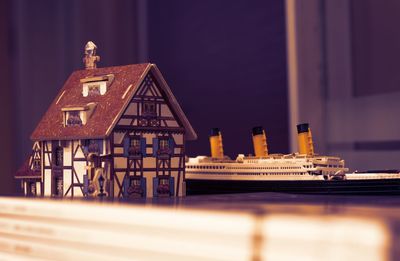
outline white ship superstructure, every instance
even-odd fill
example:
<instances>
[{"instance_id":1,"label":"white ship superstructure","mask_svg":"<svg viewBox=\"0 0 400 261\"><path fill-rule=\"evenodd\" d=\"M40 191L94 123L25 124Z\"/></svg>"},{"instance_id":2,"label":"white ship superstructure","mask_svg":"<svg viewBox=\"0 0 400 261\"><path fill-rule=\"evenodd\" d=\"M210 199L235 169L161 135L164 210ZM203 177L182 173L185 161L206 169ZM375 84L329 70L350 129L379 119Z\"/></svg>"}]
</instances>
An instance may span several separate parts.
<instances>
[{"instance_id":1,"label":"white ship superstructure","mask_svg":"<svg viewBox=\"0 0 400 261\"><path fill-rule=\"evenodd\" d=\"M317 180L342 179L345 172L349 170L344 167L344 162L341 158L321 156L309 157L305 155L293 154L284 155L278 154L273 154L266 157L247 157L239 154L235 161L228 158L219 159L203 156L198 156L195 158L190 158L186 164L186 179L223 180L287 180Z\"/></svg>"},{"instance_id":2,"label":"white ship superstructure","mask_svg":"<svg viewBox=\"0 0 400 261\"><path fill-rule=\"evenodd\" d=\"M322 180L343 179L345 172L349 170L344 167L344 160L337 157L323 156L315 155L311 136L311 132L307 124L298 124L299 149L299 153L287 154L268 154L265 131L262 127L257 127L253 128L253 141L255 156L245 156L240 153L234 161L223 154L222 136L218 128L212 129L210 138L211 152L211 157L203 156L198 156L194 158L190 158L186 164L186 179L201 180L234 180L263 181L267 180L276 181L315 180Z\"/></svg>"}]
</instances>

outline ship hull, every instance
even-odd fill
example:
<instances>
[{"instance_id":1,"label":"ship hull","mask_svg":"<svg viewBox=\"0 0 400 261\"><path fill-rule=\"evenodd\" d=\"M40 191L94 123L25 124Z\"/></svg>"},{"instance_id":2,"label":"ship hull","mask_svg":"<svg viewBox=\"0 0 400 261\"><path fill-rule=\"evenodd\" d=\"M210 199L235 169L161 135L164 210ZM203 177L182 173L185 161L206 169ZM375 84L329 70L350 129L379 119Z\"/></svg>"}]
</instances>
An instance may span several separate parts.
<instances>
[{"instance_id":1,"label":"ship hull","mask_svg":"<svg viewBox=\"0 0 400 261\"><path fill-rule=\"evenodd\" d=\"M400 179L386 179L354 180L333 180L329 181L321 180L287 181L265 181L221 180L186 180L186 187L187 195L212 194L242 193L255 192L280 192L293 193L316 194L396 194L400 194Z\"/></svg>"}]
</instances>

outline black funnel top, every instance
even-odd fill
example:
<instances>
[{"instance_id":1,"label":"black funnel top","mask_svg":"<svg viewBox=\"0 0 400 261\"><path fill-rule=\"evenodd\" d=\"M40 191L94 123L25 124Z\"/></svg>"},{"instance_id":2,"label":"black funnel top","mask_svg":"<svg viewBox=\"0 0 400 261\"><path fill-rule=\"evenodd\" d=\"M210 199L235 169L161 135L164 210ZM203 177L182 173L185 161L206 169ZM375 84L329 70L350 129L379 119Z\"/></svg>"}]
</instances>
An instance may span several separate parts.
<instances>
[{"instance_id":1,"label":"black funnel top","mask_svg":"<svg viewBox=\"0 0 400 261\"><path fill-rule=\"evenodd\" d=\"M257 127L253 127L252 132L253 136L263 134L263 130L264 130L262 126L255 126Z\"/></svg>"},{"instance_id":2,"label":"black funnel top","mask_svg":"<svg viewBox=\"0 0 400 261\"><path fill-rule=\"evenodd\" d=\"M308 132L309 128L309 124L307 123L301 123L303 124L298 124L297 126L297 130L298 134L306 132Z\"/></svg>"},{"instance_id":3,"label":"black funnel top","mask_svg":"<svg viewBox=\"0 0 400 261\"><path fill-rule=\"evenodd\" d=\"M210 134L210 136L217 136L221 133L220 132L219 128L212 128Z\"/></svg>"}]
</instances>

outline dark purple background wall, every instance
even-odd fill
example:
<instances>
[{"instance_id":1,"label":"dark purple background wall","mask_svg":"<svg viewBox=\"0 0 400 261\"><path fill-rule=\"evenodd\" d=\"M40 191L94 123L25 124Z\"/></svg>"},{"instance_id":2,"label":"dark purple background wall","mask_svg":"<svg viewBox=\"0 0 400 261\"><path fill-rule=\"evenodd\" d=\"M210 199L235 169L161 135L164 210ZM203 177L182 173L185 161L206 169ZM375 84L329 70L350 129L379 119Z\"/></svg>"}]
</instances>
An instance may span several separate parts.
<instances>
[{"instance_id":1,"label":"dark purple background wall","mask_svg":"<svg viewBox=\"0 0 400 261\"><path fill-rule=\"evenodd\" d=\"M53 0L0 0L1 5L0 42L0 55L5 58L0 61L1 85L1 110L4 114L0 129L2 148L0 152L0 194L12 194L15 190L12 177L14 171L28 155L31 147L30 134L65 80L73 70L82 68L81 59L85 42L92 39L98 46L102 60L99 66L107 66L141 62L148 60L158 65L199 136L199 140L187 144L188 155L209 154L208 135L210 127L220 127L223 132L226 154L252 153L250 131L253 126L262 125L266 128L271 152L288 152L288 141L286 83L286 54L284 6L284 0L192 1L179 0L169 1L156 0L144 1L73 0L69 1Z\"/></svg>"},{"instance_id":2,"label":"dark purple background wall","mask_svg":"<svg viewBox=\"0 0 400 261\"><path fill-rule=\"evenodd\" d=\"M219 127L223 134L225 153L235 157L239 153L252 153L251 136L251 127L262 124L266 129L271 152L288 152L286 60L284 1L243 0L239 1L214 1L210 0L198 1L167 1L158 0L149 2L149 53L151 61L157 63L179 100L199 136L199 141L188 143L188 155L209 154L208 132L211 127Z\"/></svg>"}]
</instances>

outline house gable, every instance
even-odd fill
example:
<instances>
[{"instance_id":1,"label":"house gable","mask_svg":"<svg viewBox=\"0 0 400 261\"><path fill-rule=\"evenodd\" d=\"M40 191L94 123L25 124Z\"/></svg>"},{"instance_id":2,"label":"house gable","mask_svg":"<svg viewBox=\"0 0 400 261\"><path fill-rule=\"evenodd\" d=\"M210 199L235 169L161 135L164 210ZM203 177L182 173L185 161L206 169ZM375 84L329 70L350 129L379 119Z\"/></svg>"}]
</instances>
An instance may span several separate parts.
<instances>
[{"instance_id":1,"label":"house gable","mask_svg":"<svg viewBox=\"0 0 400 261\"><path fill-rule=\"evenodd\" d=\"M171 103L171 98L165 91L165 86L163 89L154 74L150 71L146 75L123 113L115 126L118 128L131 127L136 127L139 129L151 129L158 128L169 129L172 131L185 132L185 127L175 107Z\"/></svg>"}]
</instances>

